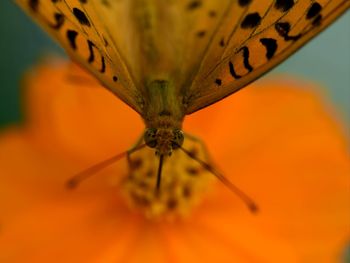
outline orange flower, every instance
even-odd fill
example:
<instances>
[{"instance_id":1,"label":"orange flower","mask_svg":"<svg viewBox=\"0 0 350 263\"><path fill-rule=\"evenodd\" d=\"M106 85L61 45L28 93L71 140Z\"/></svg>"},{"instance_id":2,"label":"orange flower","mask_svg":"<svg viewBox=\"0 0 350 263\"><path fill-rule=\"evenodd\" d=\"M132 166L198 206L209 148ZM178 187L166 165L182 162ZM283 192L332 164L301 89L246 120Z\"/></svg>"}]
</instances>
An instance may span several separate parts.
<instances>
[{"instance_id":1,"label":"orange flower","mask_svg":"<svg viewBox=\"0 0 350 263\"><path fill-rule=\"evenodd\" d=\"M300 90L297 83L281 81L248 88L229 98L189 117L185 122L185 130L203 138L220 168L230 180L250 194L262 210L256 215L250 214L238 199L220 183L216 183L188 216L167 220L150 220L129 208L120 194L118 181L127 174L126 161L119 161L85 182L74 191L68 191L64 186L65 181L74 173L130 147L141 133L143 126L137 114L120 102L84 73L62 61L56 61L33 70L25 80L27 123L22 127L10 127L0 135L0 262L231 262L338 262L349 240L349 182L350 166L347 142L339 126L307 85Z\"/></svg>"}]
</instances>

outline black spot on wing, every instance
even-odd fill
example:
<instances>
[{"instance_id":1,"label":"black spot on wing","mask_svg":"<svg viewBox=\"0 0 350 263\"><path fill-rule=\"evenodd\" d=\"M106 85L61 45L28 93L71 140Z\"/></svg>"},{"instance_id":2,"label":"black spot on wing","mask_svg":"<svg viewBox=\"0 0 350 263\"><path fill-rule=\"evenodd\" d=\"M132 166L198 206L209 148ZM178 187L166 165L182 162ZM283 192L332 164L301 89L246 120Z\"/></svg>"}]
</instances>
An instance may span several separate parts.
<instances>
[{"instance_id":1,"label":"black spot on wing","mask_svg":"<svg viewBox=\"0 0 350 263\"><path fill-rule=\"evenodd\" d=\"M78 34L79 33L73 30L67 30L66 36L67 36L69 43L72 49L75 50L77 49L76 42L76 38Z\"/></svg>"},{"instance_id":2,"label":"black spot on wing","mask_svg":"<svg viewBox=\"0 0 350 263\"><path fill-rule=\"evenodd\" d=\"M314 20L313 19L312 25L315 26L320 26L322 21L322 17L323 18L321 14L319 14L319 16L318 14Z\"/></svg>"},{"instance_id":3,"label":"black spot on wing","mask_svg":"<svg viewBox=\"0 0 350 263\"><path fill-rule=\"evenodd\" d=\"M200 32L199 30L196 34L197 37L201 38L205 36L206 35L206 31L202 30Z\"/></svg>"},{"instance_id":4,"label":"black spot on wing","mask_svg":"<svg viewBox=\"0 0 350 263\"><path fill-rule=\"evenodd\" d=\"M229 64L229 69L230 73L233 78L237 79L241 78L241 76L236 74L233 63L230 61Z\"/></svg>"},{"instance_id":5,"label":"black spot on wing","mask_svg":"<svg viewBox=\"0 0 350 263\"><path fill-rule=\"evenodd\" d=\"M85 4L87 3L87 0L79 0L80 3Z\"/></svg>"},{"instance_id":6,"label":"black spot on wing","mask_svg":"<svg viewBox=\"0 0 350 263\"><path fill-rule=\"evenodd\" d=\"M224 47L225 45L225 43L224 38L221 38L221 40L219 42L220 47Z\"/></svg>"},{"instance_id":7,"label":"black spot on wing","mask_svg":"<svg viewBox=\"0 0 350 263\"><path fill-rule=\"evenodd\" d=\"M311 19L315 17L319 14L322 9L322 7L319 3L315 2L314 2L309 9L306 15L306 16L307 19Z\"/></svg>"},{"instance_id":8,"label":"black spot on wing","mask_svg":"<svg viewBox=\"0 0 350 263\"><path fill-rule=\"evenodd\" d=\"M88 59L88 63L92 63L94 60L95 59L93 47L94 49L95 45L92 41L88 40L87 40L89 51L90 54Z\"/></svg>"},{"instance_id":9,"label":"black spot on wing","mask_svg":"<svg viewBox=\"0 0 350 263\"><path fill-rule=\"evenodd\" d=\"M101 4L108 8L112 6L111 5L109 1L107 0L101 0Z\"/></svg>"},{"instance_id":10,"label":"black spot on wing","mask_svg":"<svg viewBox=\"0 0 350 263\"><path fill-rule=\"evenodd\" d=\"M39 0L29 0L28 4L31 10L35 12L39 11L38 10L39 4Z\"/></svg>"},{"instance_id":11,"label":"black spot on wing","mask_svg":"<svg viewBox=\"0 0 350 263\"><path fill-rule=\"evenodd\" d=\"M58 30L61 28L64 23L65 18L63 14L59 13L55 13L54 16L55 22L57 23L49 25L53 28L53 29Z\"/></svg>"},{"instance_id":12,"label":"black spot on wing","mask_svg":"<svg viewBox=\"0 0 350 263\"><path fill-rule=\"evenodd\" d=\"M256 13L251 13L246 16L243 20L241 24L241 28L245 29L249 28L253 28L259 25L261 21L261 15L260 17L259 13L255 12Z\"/></svg>"},{"instance_id":13,"label":"black spot on wing","mask_svg":"<svg viewBox=\"0 0 350 263\"><path fill-rule=\"evenodd\" d=\"M275 39L269 38L264 38L260 39L260 41L263 46L265 46L266 50L266 57L268 60L272 58L274 55L277 49L277 41Z\"/></svg>"},{"instance_id":14,"label":"black spot on wing","mask_svg":"<svg viewBox=\"0 0 350 263\"><path fill-rule=\"evenodd\" d=\"M77 19L81 25L85 25L90 27L91 25L85 13L79 9L77 8L73 8L73 13L74 15Z\"/></svg>"},{"instance_id":15,"label":"black spot on wing","mask_svg":"<svg viewBox=\"0 0 350 263\"><path fill-rule=\"evenodd\" d=\"M104 73L106 69L105 59L102 55L101 57L101 67L100 72L103 73Z\"/></svg>"},{"instance_id":16,"label":"black spot on wing","mask_svg":"<svg viewBox=\"0 0 350 263\"><path fill-rule=\"evenodd\" d=\"M248 47L245 46L240 49L241 50L243 51L243 60L244 66L250 73L253 69L254 68L250 65L249 60L249 51Z\"/></svg>"},{"instance_id":17,"label":"black spot on wing","mask_svg":"<svg viewBox=\"0 0 350 263\"><path fill-rule=\"evenodd\" d=\"M294 5L294 0L276 0L275 5L274 5L276 9L281 10L279 11L285 12L292 8Z\"/></svg>"},{"instance_id":18,"label":"black spot on wing","mask_svg":"<svg viewBox=\"0 0 350 263\"><path fill-rule=\"evenodd\" d=\"M113 81L116 82L118 81L118 77L117 76L113 76Z\"/></svg>"},{"instance_id":19,"label":"black spot on wing","mask_svg":"<svg viewBox=\"0 0 350 263\"><path fill-rule=\"evenodd\" d=\"M201 1L195 0L196 1L192 1L189 3L188 4L186 8L186 9L191 11L201 7L202 3Z\"/></svg>"},{"instance_id":20,"label":"black spot on wing","mask_svg":"<svg viewBox=\"0 0 350 263\"><path fill-rule=\"evenodd\" d=\"M284 37L284 36L288 35L288 34L290 30L290 24L287 22L280 22L275 24L275 28L279 35Z\"/></svg>"},{"instance_id":21,"label":"black spot on wing","mask_svg":"<svg viewBox=\"0 0 350 263\"><path fill-rule=\"evenodd\" d=\"M222 80L220 79L216 79L215 82L216 85L221 86L222 84Z\"/></svg>"},{"instance_id":22,"label":"black spot on wing","mask_svg":"<svg viewBox=\"0 0 350 263\"><path fill-rule=\"evenodd\" d=\"M253 1L251 0L239 0L238 3L241 7L244 7L248 5Z\"/></svg>"},{"instance_id":23,"label":"black spot on wing","mask_svg":"<svg viewBox=\"0 0 350 263\"><path fill-rule=\"evenodd\" d=\"M299 39L302 35L302 34L295 35L293 36L289 35L290 27L291 29L290 23L286 22L280 22L275 24L275 28L278 34L284 38L284 40L289 41L295 41Z\"/></svg>"},{"instance_id":24,"label":"black spot on wing","mask_svg":"<svg viewBox=\"0 0 350 263\"><path fill-rule=\"evenodd\" d=\"M217 15L216 11L212 10L211 9L208 13L209 17L213 18L217 16Z\"/></svg>"}]
</instances>

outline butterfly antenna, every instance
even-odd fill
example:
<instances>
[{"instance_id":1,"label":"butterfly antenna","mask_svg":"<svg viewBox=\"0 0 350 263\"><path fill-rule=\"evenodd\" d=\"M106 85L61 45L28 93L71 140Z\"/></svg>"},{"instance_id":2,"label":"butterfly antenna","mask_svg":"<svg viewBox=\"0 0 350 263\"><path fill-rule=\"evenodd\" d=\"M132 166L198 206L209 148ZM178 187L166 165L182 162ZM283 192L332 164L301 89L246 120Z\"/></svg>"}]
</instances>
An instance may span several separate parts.
<instances>
[{"instance_id":1,"label":"butterfly antenna","mask_svg":"<svg viewBox=\"0 0 350 263\"><path fill-rule=\"evenodd\" d=\"M161 180L162 170L163 165L164 155L160 155L159 161L159 165L157 175L156 190L155 188L156 192L156 196L158 196L160 191Z\"/></svg>"},{"instance_id":2,"label":"butterfly antenna","mask_svg":"<svg viewBox=\"0 0 350 263\"><path fill-rule=\"evenodd\" d=\"M200 159L192 153L184 148L180 147L181 150L186 153L189 157L193 159L202 165L202 167L214 175L226 186L233 192L245 203L249 210L253 213L257 213L259 209L255 202L246 194L230 181L213 167L204 161Z\"/></svg>"},{"instance_id":3,"label":"butterfly antenna","mask_svg":"<svg viewBox=\"0 0 350 263\"><path fill-rule=\"evenodd\" d=\"M103 169L128 155L129 155L134 152L141 149L146 146L146 144L142 144L132 149L118 154L108 159L94 165L86 169L75 175L66 182L66 186L71 189L76 188L80 183L93 175L94 175Z\"/></svg>"}]
</instances>

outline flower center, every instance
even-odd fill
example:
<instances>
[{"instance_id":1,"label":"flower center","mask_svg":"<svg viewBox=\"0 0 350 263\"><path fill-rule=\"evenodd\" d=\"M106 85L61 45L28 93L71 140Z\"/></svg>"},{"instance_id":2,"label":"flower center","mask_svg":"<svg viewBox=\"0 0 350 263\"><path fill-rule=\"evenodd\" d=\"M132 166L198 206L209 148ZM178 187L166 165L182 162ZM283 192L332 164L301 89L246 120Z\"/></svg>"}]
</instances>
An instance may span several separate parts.
<instances>
[{"instance_id":1,"label":"flower center","mask_svg":"<svg viewBox=\"0 0 350 263\"><path fill-rule=\"evenodd\" d=\"M132 208L142 213L148 218L154 219L157 218L171 218L179 216L186 216L201 200L203 195L207 192L209 183L214 180L214 176L207 171L203 166L180 150L175 150L171 156L165 159L163 165L160 189L157 194L156 188L157 172L159 164L159 158L155 156L154 150L149 148L145 148L132 154L130 158L129 167L129 174L123 183L123 190L128 202ZM208 163L208 157L202 145L198 142L186 140L183 147L202 160Z\"/></svg>"}]
</instances>

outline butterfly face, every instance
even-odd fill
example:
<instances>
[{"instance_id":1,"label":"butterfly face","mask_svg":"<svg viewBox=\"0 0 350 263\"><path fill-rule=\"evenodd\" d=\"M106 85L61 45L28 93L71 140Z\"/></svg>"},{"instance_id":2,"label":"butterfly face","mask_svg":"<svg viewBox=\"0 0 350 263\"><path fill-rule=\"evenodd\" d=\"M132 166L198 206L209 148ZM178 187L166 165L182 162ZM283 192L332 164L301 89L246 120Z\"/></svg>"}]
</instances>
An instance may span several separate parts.
<instances>
[{"instance_id":1,"label":"butterfly face","mask_svg":"<svg viewBox=\"0 0 350 263\"><path fill-rule=\"evenodd\" d=\"M151 148L155 148L156 150L156 155L161 156L159 155L170 156L172 153L172 151L181 147L184 141L184 136L183 132L179 129L153 128L147 128L144 134L144 140L147 146Z\"/></svg>"}]
</instances>

